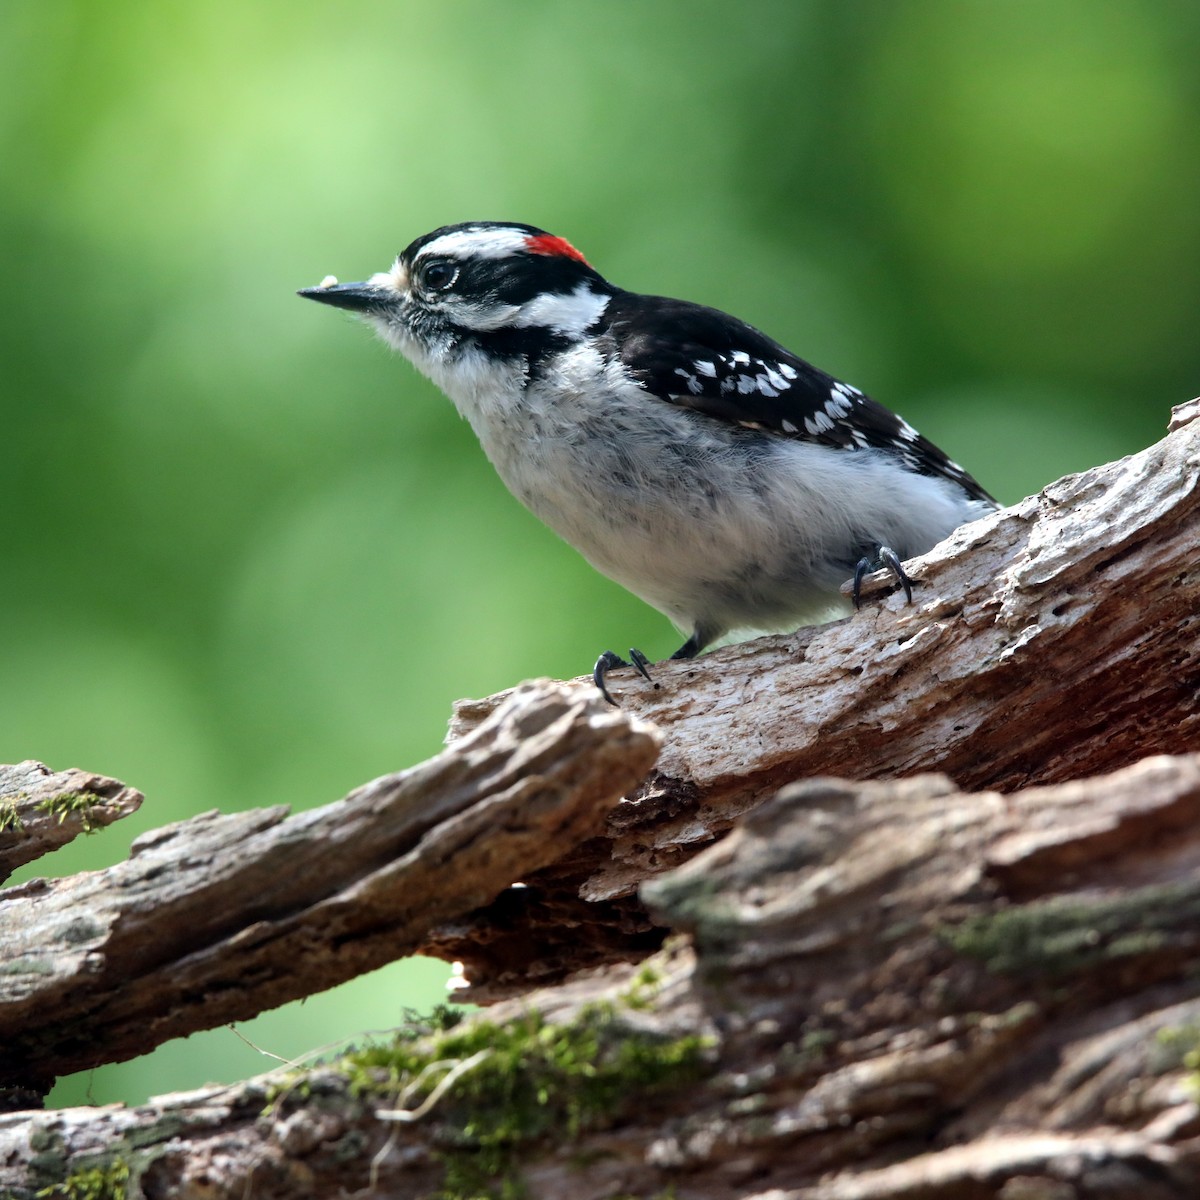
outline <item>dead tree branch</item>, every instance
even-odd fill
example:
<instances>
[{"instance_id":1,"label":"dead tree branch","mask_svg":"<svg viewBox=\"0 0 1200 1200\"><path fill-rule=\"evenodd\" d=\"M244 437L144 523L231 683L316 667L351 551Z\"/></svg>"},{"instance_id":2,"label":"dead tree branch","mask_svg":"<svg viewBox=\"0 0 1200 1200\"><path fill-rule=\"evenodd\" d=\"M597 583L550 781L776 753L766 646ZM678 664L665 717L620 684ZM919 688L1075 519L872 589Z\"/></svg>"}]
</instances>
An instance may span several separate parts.
<instances>
[{"instance_id":1,"label":"dead tree branch","mask_svg":"<svg viewBox=\"0 0 1200 1200\"><path fill-rule=\"evenodd\" d=\"M143 800L141 793L112 779L77 770L55 773L39 762L27 761L16 765L0 765L0 883L4 882L14 870L63 846L80 834L101 828L138 810Z\"/></svg>"},{"instance_id":2,"label":"dead tree branch","mask_svg":"<svg viewBox=\"0 0 1200 1200\"><path fill-rule=\"evenodd\" d=\"M675 1195L680 1200L765 1196L813 1200L989 1200L1068 1195L1096 1200L1191 1200L1200 1190L1200 1114L1193 1063L1200 1047L1200 756L1152 759L1109 777L1003 794L959 792L944 776L855 784L818 779L783 790L692 862L643 888L658 918L685 935L637 969L620 966L492 1008L485 1022L235 1087L167 1098L142 1109L75 1110L0 1120L0 1190L22 1199L85 1163L122 1164L141 1195L159 1200L347 1195L430 1196L472 1180L479 1196L519 1186L532 1198ZM417 1110L445 1072L470 1064L419 1120L398 1125L388 1117L399 1101ZM36 1161L41 1174L22 1180L9 1164ZM574 1057L546 1052L546 1046L585 1049Z\"/></svg>"},{"instance_id":3,"label":"dead tree branch","mask_svg":"<svg viewBox=\"0 0 1200 1200\"><path fill-rule=\"evenodd\" d=\"M166 1039L236 1020L339 983L419 948L432 925L487 903L516 879L565 854L598 828L605 812L641 779L654 761L658 738L641 721L608 708L575 688L518 689L465 743L411 770L378 779L332 805L289 817L283 807L232 814L208 813L137 839L130 859L107 870L10 889L0 905L0 1083L31 1090L46 1087L55 1076L143 1053Z\"/></svg>"},{"instance_id":4,"label":"dead tree branch","mask_svg":"<svg viewBox=\"0 0 1200 1200\"><path fill-rule=\"evenodd\" d=\"M177 1200L343 1195L601 1197L669 1192L680 1200L1060 1200L1184 1200L1200 1193L1200 759L1199 565L1195 556L1200 404L1178 411L1169 437L1141 454L1070 478L958 534L910 568L923 584L911 608L892 597L846 621L657 668L655 689L626 683L621 711L606 708L585 683L533 685L460 708L453 743L437 758L311 813L208 814L139 839L129 861L107 871L0 892L0 1065L12 1101L36 1095L56 1073L133 1054L169 1036L247 1016L417 949L465 961L475 997L504 1000L460 1029L429 1028L315 1067L144 1106L0 1117L0 1195L128 1195ZM113 781L53 777L28 764L0 775L0 863L50 844L48 818L87 821L137 801Z\"/></svg>"},{"instance_id":5,"label":"dead tree branch","mask_svg":"<svg viewBox=\"0 0 1200 1200\"><path fill-rule=\"evenodd\" d=\"M521 992L527 977L545 980L584 966L630 956L637 915L625 901L641 881L685 861L785 783L821 774L868 780L941 770L963 787L1005 791L1115 770L1150 754L1200 747L1200 420L1200 400L1176 409L1170 436L1138 454L1059 481L1010 509L962 528L910 568L920 583L911 607L897 594L841 622L718 650L697 662L657 664L653 690L634 677L622 689L621 705L662 730L664 747L654 772L628 801L610 814L601 838L526 881L531 887L432 942L431 951L465 963L478 1000ZM564 917L579 914L580 900L611 905L624 919L561 936ZM468 731L508 693L459 705L452 735ZM507 936L513 902L522 905L520 946Z\"/></svg>"}]
</instances>

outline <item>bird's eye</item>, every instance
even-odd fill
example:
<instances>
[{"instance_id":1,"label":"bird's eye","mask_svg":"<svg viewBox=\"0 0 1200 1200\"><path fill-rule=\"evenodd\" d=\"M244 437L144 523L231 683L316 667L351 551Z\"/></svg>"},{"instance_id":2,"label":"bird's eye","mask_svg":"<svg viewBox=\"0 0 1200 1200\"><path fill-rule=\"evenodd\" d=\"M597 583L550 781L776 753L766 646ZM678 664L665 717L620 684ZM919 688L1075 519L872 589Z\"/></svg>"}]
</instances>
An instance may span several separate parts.
<instances>
[{"instance_id":1,"label":"bird's eye","mask_svg":"<svg viewBox=\"0 0 1200 1200\"><path fill-rule=\"evenodd\" d=\"M458 275L458 268L455 264L444 261L435 261L428 264L421 273L421 281L424 287L431 291L440 291L445 290L452 286Z\"/></svg>"}]
</instances>

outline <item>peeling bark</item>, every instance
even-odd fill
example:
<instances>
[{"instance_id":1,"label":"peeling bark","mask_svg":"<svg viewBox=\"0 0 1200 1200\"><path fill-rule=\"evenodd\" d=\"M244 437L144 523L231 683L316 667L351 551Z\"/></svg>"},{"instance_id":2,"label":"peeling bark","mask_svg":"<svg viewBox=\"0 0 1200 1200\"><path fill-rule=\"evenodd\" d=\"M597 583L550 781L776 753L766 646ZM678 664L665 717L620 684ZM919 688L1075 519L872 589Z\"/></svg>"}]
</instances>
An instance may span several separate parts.
<instances>
[{"instance_id":1,"label":"peeling bark","mask_svg":"<svg viewBox=\"0 0 1200 1200\"><path fill-rule=\"evenodd\" d=\"M465 962L479 1001L520 993L530 975L545 981L586 965L629 958L632 941L649 936L629 898L643 880L683 863L786 782L820 774L868 780L942 771L963 787L1005 791L1115 770L1148 755L1200 747L1200 425L1200 400L1175 409L1170 436L1138 454L1058 481L1022 503L964 527L908 568L919 584L911 607L896 593L840 622L718 650L694 662L656 664L653 690L634 677L620 690L622 708L654 723L665 739L655 771L607 820L601 837L526 881L525 963L503 933L508 916L490 908L438 939L432 951ZM609 906L611 930L592 925L590 941L558 934L564 914L578 916L600 902ZM463 735L504 699L459 703L450 738Z\"/></svg>"},{"instance_id":2,"label":"peeling bark","mask_svg":"<svg viewBox=\"0 0 1200 1200\"><path fill-rule=\"evenodd\" d=\"M640 1075L571 1134L515 1131L499 1158L471 1140L500 1099L468 1088L470 1069L415 1122L391 1121L395 1108L417 1109L439 1079L369 1072L348 1058L231 1087L162 1099L142 1109L72 1110L0 1120L0 1187L21 1200L101 1149L131 1172L137 1194L157 1200L345 1195L429 1196L484 1162L490 1187L519 1186L532 1198L674 1195L681 1200L756 1196L800 1200L1059 1197L1184 1200L1200 1193L1200 1111L1193 1059L1200 1047L1200 926L1194 913L1200 851L1200 756L1156 757L1109 777L1002 794L960 792L943 776L855 784L822 778L784 789L691 863L643 887L646 902L680 937L641 966L609 968L487 1011L483 1050L535 1010L549 1028L572 1029L601 1011L607 1025L594 1061L539 1078L548 1108L569 1103L574 1069L591 1068L625 1040L670 1049L685 1035L706 1039L696 1068L674 1085ZM467 1058L451 1033L431 1035L426 1056L445 1070ZM1148 868L1166 846L1172 866L1165 877ZM526 1061L517 1060L504 1084L517 1092ZM35 1160L41 1173L23 1178L10 1165Z\"/></svg>"},{"instance_id":3,"label":"peeling bark","mask_svg":"<svg viewBox=\"0 0 1200 1200\"><path fill-rule=\"evenodd\" d=\"M677 1200L1188 1200L1200 1194L1200 760L1197 704L1200 571L1194 560L1200 431L1195 405L1177 411L1170 437L1141 454L1059 482L1011 509L966 528L909 568L923 583L911 608L893 596L843 622L655 668L656 689L627 683L619 712L602 705L585 682L531 685L461 708L445 753L314 813L209 814L139 839L130 861L108 871L0 892L0 1061L11 1101L27 1100L54 1075L316 990L415 948L465 960L473 998L498 1002L457 1030L434 1029L312 1068L127 1107L0 1116L0 1195L30 1200L38 1193L187 1200L341 1195L595 1197L672 1195ZM0 779L27 814L34 786L68 797L74 784L27 763ZM31 835L24 816L0 836L0 856ZM83 776L119 810L122 785Z\"/></svg>"},{"instance_id":4,"label":"peeling bark","mask_svg":"<svg viewBox=\"0 0 1200 1200\"><path fill-rule=\"evenodd\" d=\"M231 814L211 812L140 837L126 863L60 881L39 880L0 895L0 1085L25 1089L45 1089L57 1075L142 1054L168 1038L236 1020L329 987L417 950L433 925L487 903L514 881L566 852L596 830L607 810L647 772L657 752L657 737L643 723L574 688L547 686L516 691L465 743L411 770L376 780L334 804L290 817L282 807Z\"/></svg>"},{"instance_id":5,"label":"peeling bark","mask_svg":"<svg viewBox=\"0 0 1200 1200\"><path fill-rule=\"evenodd\" d=\"M14 870L63 846L80 834L95 831L137 811L143 798L141 793L109 778L77 770L56 773L42 763L30 760L16 765L0 765L0 883L4 882Z\"/></svg>"}]
</instances>

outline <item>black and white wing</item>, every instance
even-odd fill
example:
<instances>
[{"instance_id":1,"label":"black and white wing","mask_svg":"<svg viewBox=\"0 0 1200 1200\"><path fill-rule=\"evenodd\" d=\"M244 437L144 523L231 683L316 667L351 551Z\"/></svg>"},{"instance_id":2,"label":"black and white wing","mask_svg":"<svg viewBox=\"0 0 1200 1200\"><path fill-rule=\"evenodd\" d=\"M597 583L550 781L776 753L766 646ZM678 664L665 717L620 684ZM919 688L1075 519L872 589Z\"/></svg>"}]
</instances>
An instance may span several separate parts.
<instances>
[{"instance_id":1,"label":"black and white wing","mask_svg":"<svg viewBox=\"0 0 1200 1200\"><path fill-rule=\"evenodd\" d=\"M977 481L904 420L857 389L824 373L749 325L715 309L667 298L617 293L605 314L627 371L657 397L728 422L843 449L879 448L897 456L913 472L950 479L976 500L995 501Z\"/></svg>"}]
</instances>

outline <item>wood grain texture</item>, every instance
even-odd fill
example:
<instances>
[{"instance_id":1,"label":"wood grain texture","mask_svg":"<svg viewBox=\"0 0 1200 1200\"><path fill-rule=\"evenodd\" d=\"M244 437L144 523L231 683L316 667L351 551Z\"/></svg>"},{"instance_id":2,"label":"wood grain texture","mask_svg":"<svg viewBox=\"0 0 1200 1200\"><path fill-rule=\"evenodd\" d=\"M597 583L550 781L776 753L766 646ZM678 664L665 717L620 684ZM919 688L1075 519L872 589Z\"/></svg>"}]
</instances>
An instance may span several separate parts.
<instances>
[{"instance_id":1,"label":"wood grain texture","mask_svg":"<svg viewBox=\"0 0 1200 1200\"><path fill-rule=\"evenodd\" d=\"M55 772L40 762L29 760L15 765L0 765L0 884L18 867L35 860L68 843L81 834L95 831L137 811L144 799L141 793L110 778L79 770Z\"/></svg>"},{"instance_id":2,"label":"wood grain texture","mask_svg":"<svg viewBox=\"0 0 1200 1200\"><path fill-rule=\"evenodd\" d=\"M156 1041L306 994L415 947L466 960L474 997L498 1001L475 1021L484 1046L538 1017L540 1032L481 1093L467 1053L435 1038L426 1044L438 1071L464 1073L434 1101L435 1074L364 1073L345 1061L128 1108L0 1115L0 1195L27 1200L89 1169L127 1171L127 1194L160 1200L444 1194L451 1164L486 1163L493 1192L579 1200L660 1195L699 1200L1186 1200L1200 1195L1200 788L1197 516L1200 428L1198 403L1176 411L1169 437L1141 454L1067 479L955 536L911 568L923 583L911 608L892 596L846 621L657 668L657 689L626 683L620 711L605 707L587 682L540 683L461 707L447 752L313 813L209 814L139 839L130 861L106 872L0 892L0 1051L12 1098L30 1095L56 1071L127 1056ZM707 1039L698 1076L653 1088L635 1072L587 1120L515 1129L499 1158L480 1133L523 1087L534 1109L554 1110L570 1078L528 1079L532 1057L600 1014L605 1037L559 1064L579 1080L687 1037ZM386 1115L425 1101L429 1109L410 1123Z\"/></svg>"},{"instance_id":3,"label":"wood grain texture","mask_svg":"<svg viewBox=\"0 0 1200 1200\"><path fill-rule=\"evenodd\" d=\"M486 904L518 878L566 852L596 830L607 810L648 771L657 751L657 738L643 723L577 690L548 684L519 689L464 743L417 767L373 781L332 805L291 816L282 807L231 814L208 813L138 838L128 860L104 871L31 884L0 895L0 1083L25 1088L45 1086L54 1076L143 1053L166 1039L238 1019L327 988L417 949L431 926Z\"/></svg>"},{"instance_id":4,"label":"wood grain texture","mask_svg":"<svg viewBox=\"0 0 1200 1200\"><path fill-rule=\"evenodd\" d=\"M518 1136L489 1183L540 1200L670 1195L680 1200L1041 1200L1192 1200L1200 1191L1200 1110L1191 1058L1200 1046L1200 756L1155 757L1111 776L1002 794L961 792L943 775L860 783L818 778L787 789L752 813L722 842L644 888L646 902L678 936L641 968L612 967L493 1007L485 1018L500 1031L536 1012L555 1029L610 1011L614 1037L671 1039L686 1031L711 1039L702 1070L684 1085L644 1094L633 1080L606 1111L571 1134ZM159 1200L440 1194L450 1154L470 1162L481 1117L469 1087L451 1090L420 1120L397 1127L385 1115L408 1080L380 1072L375 1093L336 1058L320 1067L157 1101L140 1109L73 1110L0 1119L0 1193L24 1200L77 1164L121 1154L139 1195ZM410 1109L432 1090L434 1076L405 1095ZM37 1159L40 1174L21 1178L14 1167ZM550 1078L546 1104L561 1103Z\"/></svg>"},{"instance_id":5,"label":"wood grain texture","mask_svg":"<svg viewBox=\"0 0 1200 1200\"><path fill-rule=\"evenodd\" d=\"M909 568L919 583L912 606L894 592L844 621L717 650L694 662L656 664L653 689L636 678L619 678L621 708L653 722L663 734L663 751L651 777L609 815L601 838L527 881L529 974L631 957L632 944L651 935L631 897L641 882L682 863L787 782L819 775L878 780L940 770L961 786L1005 791L1117 769L1150 754L1200 748L1200 426L1200 401L1176 408L1169 436L1140 453L1058 481L1009 509L964 527ZM522 989L522 967L487 910L457 938L443 938L432 951L466 961L477 999L487 1001ZM597 924L592 945L554 938L555 927L578 901L609 906L611 937ZM450 741L474 727L506 694L458 704Z\"/></svg>"}]
</instances>

